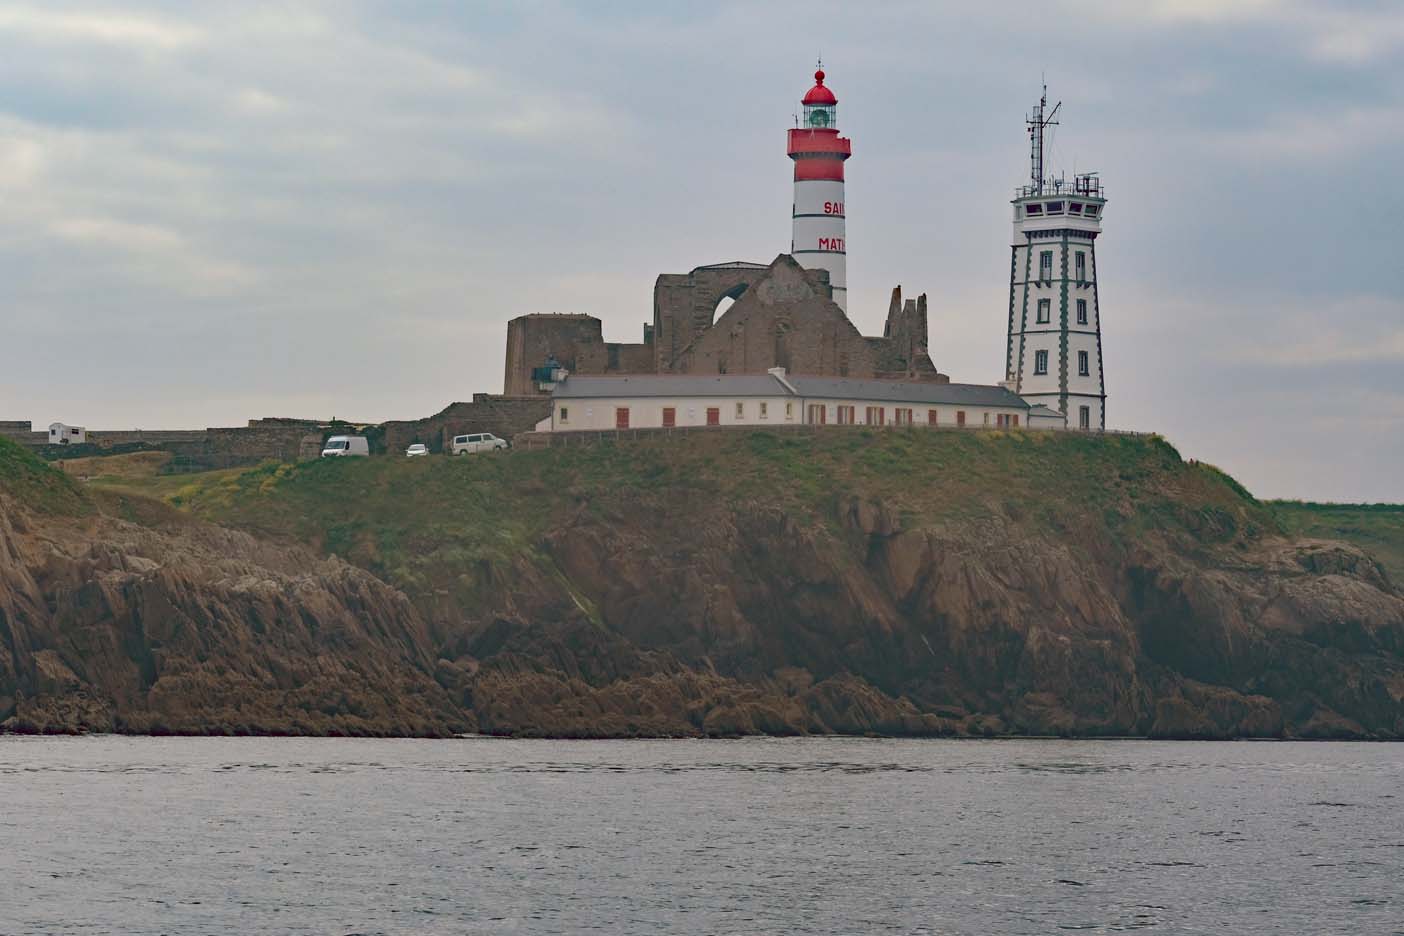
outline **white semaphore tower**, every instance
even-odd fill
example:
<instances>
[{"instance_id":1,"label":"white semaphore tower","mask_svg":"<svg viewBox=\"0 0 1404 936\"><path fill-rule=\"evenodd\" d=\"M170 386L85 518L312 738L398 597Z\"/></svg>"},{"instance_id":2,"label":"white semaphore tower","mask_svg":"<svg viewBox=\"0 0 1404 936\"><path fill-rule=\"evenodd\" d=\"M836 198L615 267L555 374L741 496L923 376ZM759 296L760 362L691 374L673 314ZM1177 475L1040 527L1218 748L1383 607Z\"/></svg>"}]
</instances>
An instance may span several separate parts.
<instances>
[{"instance_id":1,"label":"white semaphore tower","mask_svg":"<svg viewBox=\"0 0 1404 936\"><path fill-rule=\"evenodd\" d=\"M1006 370L1006 385L1033 405L1042 404L1062 414L1067 429L1105 430L1106 420L1095 246L1106 201L1097 173L1077 174L1069 185L1064 179L1044 176L1044 131L1055 123L1060 103L1047 112L1046 88L1027 123L1030 136L1031 173L1029 184L1019 187L1012 203L1014 208Z\"/></svg>"},{"instance_id":2,"label":"white semaphore tower","mask_svg":"<svg viewBox=\"0 0 1404 936\"><path fill-rule=\"evenodd\" d=\"M834 301L846 312L847 303L846 274L844 163L851 156L850 140L839 136L836 124L836 96L824 85L825 73L817 69L814 86L803 96L803 124L788 132L788 154L794 163L793 227L791 253L803 267L829 271Z\"/></svg>"}]
</instances>

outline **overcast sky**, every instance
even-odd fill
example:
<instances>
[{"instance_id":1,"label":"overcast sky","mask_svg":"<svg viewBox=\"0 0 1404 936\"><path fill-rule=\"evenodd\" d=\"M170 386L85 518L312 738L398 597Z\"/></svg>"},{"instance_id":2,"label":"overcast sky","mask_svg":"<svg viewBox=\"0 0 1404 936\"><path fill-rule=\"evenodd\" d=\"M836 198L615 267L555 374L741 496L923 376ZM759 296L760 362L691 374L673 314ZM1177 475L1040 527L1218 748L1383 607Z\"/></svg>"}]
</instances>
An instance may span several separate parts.
<instances>
[{"instance_id":1,"label":"overcast sky","mask_svg":"<svg viewBox=\"0 0 1404 936\"><path fill-rule=\"evenodd\" d=\"M1220 464L1261 496L1404 501L1404 162L1404 9L1399 4L1184 0L1154 2L678 4L258 3L0 3L0 419L64 420L97 428L199 428L273 415L376 420L425 416L476 391L501 392L506 320L528 312L584 312L603 318L607 338L640 341L656 274L732 259L767 261L789 247L791 178L784 137L820 53L855 155L847 165L849 314L866 334L880 334L891 286L930 295L932 358L957 380L990 383L1003 377L1011 193L1028 172L1023 119L1046 72L1051 98L1063 101L1051 167L1102 173L1110 198L1098 251L1110 427L1162 431L1188 456Z\"/></svg>"}]
</instances>

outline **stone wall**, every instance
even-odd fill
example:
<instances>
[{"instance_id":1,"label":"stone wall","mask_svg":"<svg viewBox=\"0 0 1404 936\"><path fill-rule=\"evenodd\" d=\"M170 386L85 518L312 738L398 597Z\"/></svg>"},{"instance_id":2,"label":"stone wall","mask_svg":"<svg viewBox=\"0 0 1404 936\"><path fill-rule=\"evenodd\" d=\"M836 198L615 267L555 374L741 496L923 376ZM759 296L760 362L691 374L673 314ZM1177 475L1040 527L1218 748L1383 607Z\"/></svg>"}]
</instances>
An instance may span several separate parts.
<instances>
[{"instance_id":1,"label":"stone wall","mask_svg":"<svg viewBox=\"0 0 1404 936\"><path fill-rule=\"evenodd\" d=\"M448 451L452 436L470 433L487 432L509 440L520 433L529 431L550 414L550 396L514 397L475 393L471 402L458 402L451 404L438 414L421 420L387 422L383 426L386 451L392 454L400 453L412 443L421 442L437 453Z\"/></svg>"},{"instance_id":2,"label":"stone wall","mask_svg":"<svg viewBox=\"0 0 1404 936\"><path fill-rule=\"evenodd\" d=\"M94 430L87 433L88 443L103 448L120 445L143 444L156 447L180 443L198 444L207 441L207 430Z\"/></svg>"},{"instance_id":3,"label":"stone wall","mask_svg":"<svg viewBox=\"0 0 1404 936\"><path fill-rule=\"evenodd\" d=\"M588 374L629 373L652 373L653 353L650 343L638 344L607 342L603 339L601 321L593 316L577 314L531 314L511 320L508 325L504 378L504 397L547 396L532 379L532 370L543 366L552 358L571 373Z\"/></svg>"},{"instance_id":4,"label":"stone wall","mask_svg":"<svg viewBox=\"0 0 1404 936\"><path fill-rule=\"evenodd\" d=\"M831 297L826 271L804 269L791 257L783 255L714 324L682 351L673 365L672 372L694 374L757 374L779 366L794 374L844 377L949 380L937 372L926 351L926 297L903 304L899 287L893 294L885 337L872 339L861 334Z\"/></svg>"},{"instance_id":5,"label":"stone wall","mask_svg":"<svg viewBox=\"0 0 1404 936\"><path fill-rule=\"evenodd\" d=\"M242 427L211 428L207 430L209 454L220 457L268 458L295 460L307 457L310 450L313 458L320 453L322 440L327 433L320 429L310 429L304 425L286 425L258 426L253 425Z\"/></svg>"}]
</instances>

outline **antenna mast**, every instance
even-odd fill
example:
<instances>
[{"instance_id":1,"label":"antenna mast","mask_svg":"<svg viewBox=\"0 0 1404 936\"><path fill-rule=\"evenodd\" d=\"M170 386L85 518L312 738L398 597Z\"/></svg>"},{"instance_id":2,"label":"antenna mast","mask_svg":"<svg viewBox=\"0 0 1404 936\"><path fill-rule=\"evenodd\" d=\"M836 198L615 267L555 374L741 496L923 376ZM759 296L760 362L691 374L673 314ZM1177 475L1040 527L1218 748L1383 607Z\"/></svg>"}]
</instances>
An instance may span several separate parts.
<instances>
[{"instance_id":1,"label":"antenna mast","mask_svg":"<svg viewBox=\"0 0 1404 936\"><path fill-rule=\"evenodd\" d=\"M1057 125L1056 115L1061 107L1061 102L1057 103L1052 110L1045 115L1046 107L1046 82L1042 88L1042 93L1039 103L1031 116L1026 121L1031 140L1031 178L1033 194L1042 194L1044 182L1044 145L1045 129L1049 126Z\"/></svg>"}]
</instances>

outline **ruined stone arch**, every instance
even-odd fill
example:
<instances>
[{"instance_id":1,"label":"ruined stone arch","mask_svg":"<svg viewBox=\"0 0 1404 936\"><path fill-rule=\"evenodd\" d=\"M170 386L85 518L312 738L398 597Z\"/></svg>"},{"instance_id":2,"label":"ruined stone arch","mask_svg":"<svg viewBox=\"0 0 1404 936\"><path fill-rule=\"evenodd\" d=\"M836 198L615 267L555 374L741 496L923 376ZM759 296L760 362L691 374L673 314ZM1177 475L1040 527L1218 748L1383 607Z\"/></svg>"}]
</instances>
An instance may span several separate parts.
<instances>
[{"instance_id":1,"label":"ruined stone arch","mask_svg":"<svg viewBox=\"0 0 1404 936\"><path fill-rule=\"evenodd\" d=\"M750 282L741 282L718 296L713 308L711 319L713 326L747 290Z\"/></svg>"}]
</instances>

